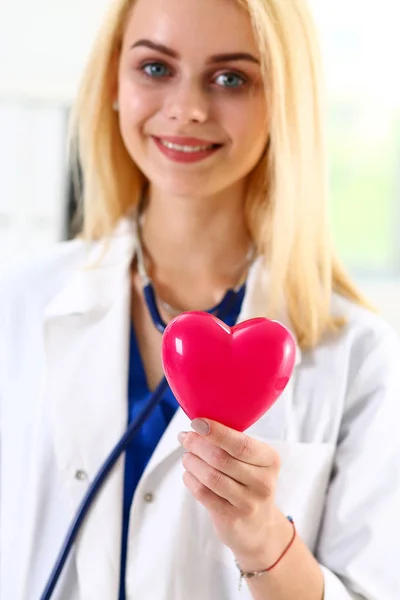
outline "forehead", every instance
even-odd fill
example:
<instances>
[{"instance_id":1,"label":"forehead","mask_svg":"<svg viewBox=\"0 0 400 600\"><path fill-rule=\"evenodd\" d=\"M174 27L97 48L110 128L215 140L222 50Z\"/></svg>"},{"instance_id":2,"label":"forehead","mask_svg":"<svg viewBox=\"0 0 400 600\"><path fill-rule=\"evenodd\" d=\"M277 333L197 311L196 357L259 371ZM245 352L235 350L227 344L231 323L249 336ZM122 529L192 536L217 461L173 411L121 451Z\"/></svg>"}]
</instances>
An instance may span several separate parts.
<instances>
[{"instance_id":1,"label":"forehead","mask_svg":"<svg viewBox=\"0 0 400 600\"><path fill-rule=\"evenodd\" d=\"M136 0L126 25L124 40L125 44L130 44L139 39L146 38L169 46L181 53L188 52L194 52L209 55L232 51L246 51L258 55L258 50L249 15L235 0Z\"/></svg>"}]
</instances>

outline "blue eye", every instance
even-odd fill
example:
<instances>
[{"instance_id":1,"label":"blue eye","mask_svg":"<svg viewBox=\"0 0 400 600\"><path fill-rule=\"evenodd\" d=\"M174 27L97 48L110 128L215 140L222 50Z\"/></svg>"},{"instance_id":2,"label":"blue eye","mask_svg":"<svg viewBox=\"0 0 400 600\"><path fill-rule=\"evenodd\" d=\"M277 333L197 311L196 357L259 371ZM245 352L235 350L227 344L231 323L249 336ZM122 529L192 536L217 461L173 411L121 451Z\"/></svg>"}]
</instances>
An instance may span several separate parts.
<instances>
[{"instance_id":1,"label":"blue eye","mask_svg":"<svg viewBox=\"0 0 400 600\"><path fill-rule=\"evenodd\" d=\"M243 87L246 83L245 79L241 76L235 73L224 73L217 76L215 80L218 84L225 88L233 89L237 89Z\"/></svg>"},{"instance_id":2,"label":"blue eye","mask_svg":"<svg viewBox=\"0 0 400 600\"><path fill-rule=\"evenodd\" d=\"M149 63L141 67L141 68L147 76L154 78L161 78L165 77L169 74L169 70L164 64L157 62Z\"/></svg>"}]
</instances>

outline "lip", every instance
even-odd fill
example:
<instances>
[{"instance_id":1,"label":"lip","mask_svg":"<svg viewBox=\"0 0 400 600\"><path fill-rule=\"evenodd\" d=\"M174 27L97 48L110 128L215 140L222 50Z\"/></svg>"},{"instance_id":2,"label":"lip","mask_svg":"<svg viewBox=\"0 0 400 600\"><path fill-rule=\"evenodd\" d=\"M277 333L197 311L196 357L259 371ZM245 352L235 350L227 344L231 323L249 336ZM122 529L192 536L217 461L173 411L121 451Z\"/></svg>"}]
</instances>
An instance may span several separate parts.
<instances>
[{"instance_id":1,"label":"lip","mask_svg":"<svg viewBox=\"0 0 400 600\"><path fill-rule=\"evenodd\" d=\"M212 140L207 140L193 137L173 136L152 136L160 140L179 145L194 146L205 146L217 144L220 145L222 144Z\"/></svg>"},{"instance_id":2,"label":"lip","mask_svg":"<svg viewBox=\"0 0 400 600\"><path fill-rule=\"evenodd\" d=\"M222 144L215 145L217 143L203 139L185 137L169 136L164 136L160 137L151 136L156 145L163 155L174 162L185 163L193 163L201 161L209 157L217 152L221 149ZM185 152L167 147L161 142L167 142L184 146L202 146L213 145L215 146L209 149L196 152Z\"/></svg>"}]
</instances>

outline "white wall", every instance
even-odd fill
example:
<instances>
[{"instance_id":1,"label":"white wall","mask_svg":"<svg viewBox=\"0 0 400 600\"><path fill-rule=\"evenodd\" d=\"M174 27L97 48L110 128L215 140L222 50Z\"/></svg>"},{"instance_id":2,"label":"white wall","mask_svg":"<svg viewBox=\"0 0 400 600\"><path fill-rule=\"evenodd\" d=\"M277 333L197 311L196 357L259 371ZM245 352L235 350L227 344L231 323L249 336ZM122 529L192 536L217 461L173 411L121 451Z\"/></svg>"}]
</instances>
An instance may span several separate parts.
<instances>
[{"instance_id":1,"label":"white wall","mask_svg":"<svg viewBox=\"0 0 400 600\"><path fill-rule=\"evenodd\" d=\"M0 256L0 263L13 256L22 255L59 241L63 236L66 202L66 113L74 98L81 73L99 24L108 4L107 0L0 0Z\"/></svg>"},{"instance_id":2,"label":"white wall","mask_svg":"<svg viewBox=\"0 0 400 600\"><path fill-rule=\"evenodd\" d=\"M0 0L0 98L17 99L40 99L47 102L68 103L73 99L80 73L101 19L108 4L108 0Z\"/></svg>"},{"instance_id":3,"label":"white wall","mask_svg":"<svg viewBox=\"0 0 400 600\"><path fill-rule=\"evenodd\" d=\"M10 103L0 102L0 262L40 249L61 239L63 233L65 213L65 188L66 154L65 150L66 116L65 110L59 107L30 105L26 103Z\"/></svg>"}]
</instances>

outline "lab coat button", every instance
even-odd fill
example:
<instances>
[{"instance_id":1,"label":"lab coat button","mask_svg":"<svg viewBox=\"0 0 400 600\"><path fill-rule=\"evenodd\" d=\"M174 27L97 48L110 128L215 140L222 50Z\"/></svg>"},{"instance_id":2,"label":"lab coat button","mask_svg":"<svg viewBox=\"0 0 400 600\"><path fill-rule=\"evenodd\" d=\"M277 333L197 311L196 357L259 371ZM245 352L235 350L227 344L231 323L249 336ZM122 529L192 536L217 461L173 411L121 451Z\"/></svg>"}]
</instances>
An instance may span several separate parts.
<instances>
[{"instance_id":1,"label":"lab coat button","mask_svg":"<svg viewBox=\"0 0 400 600\"><path fill-rule=\"evenodd\" d=\"M154 500L154 495L151 493L146 493L144 496L144 501L147 503L152 503Z\"/></svg>"},{"instance_id":2,"label":"lab coat button","mask_svg":"<svg viewBox=\"0 0 400 600\"><path fill-rule=\"evenodd\" d=\"M75 478L79 481L84 481L88 479L88 475L85 471L81 470L77 470L75 474Z\"/></svg>"}]
</instances>

